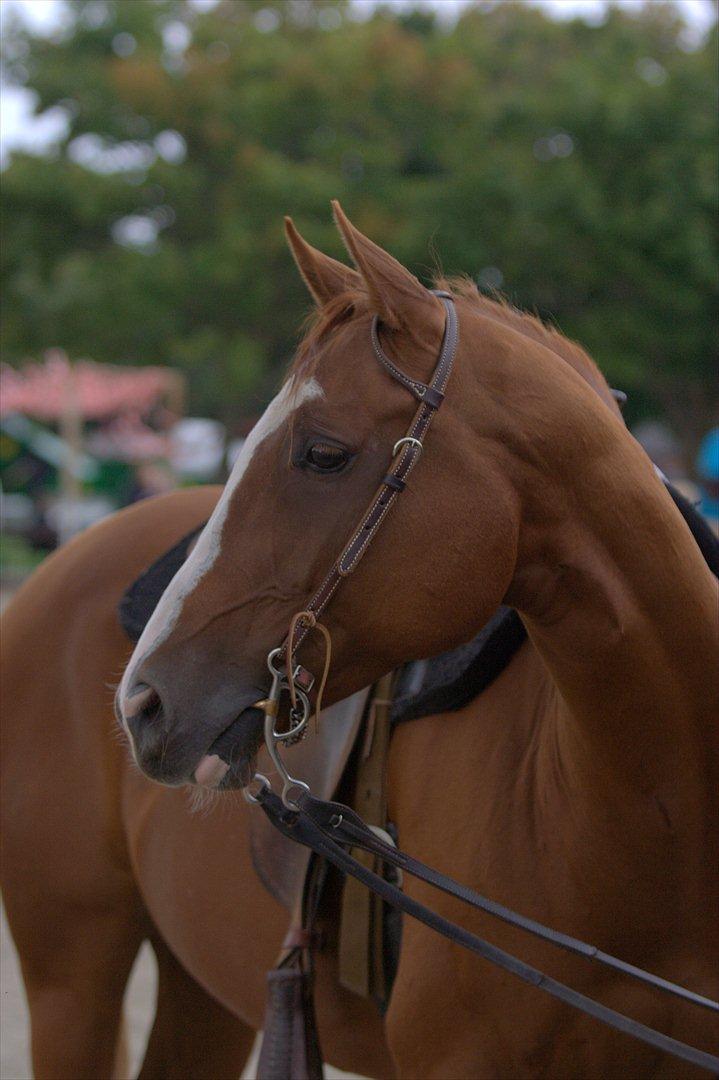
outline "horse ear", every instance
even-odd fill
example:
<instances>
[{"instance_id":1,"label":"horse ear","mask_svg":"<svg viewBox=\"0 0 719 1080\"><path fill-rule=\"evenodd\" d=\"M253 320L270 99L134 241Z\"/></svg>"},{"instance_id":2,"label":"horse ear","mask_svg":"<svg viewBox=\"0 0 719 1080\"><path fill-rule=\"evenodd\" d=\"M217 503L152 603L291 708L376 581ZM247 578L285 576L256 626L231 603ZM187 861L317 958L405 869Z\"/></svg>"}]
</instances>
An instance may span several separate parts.
<instances>
[{"instance_id":1,"label":"horse ear","mask_svg":"<svg viewBox=\"0 0 719 1080\"><path fill-rule=\"evenodd\" d=\"M441 302L428 291L402 264L356 229L345 215L338 201L332 200L335 221L348 250L360 272L369 296L371 307L385 326L393 330L412 329L427 323L441 331L444 324L444 312Z\"/></svg>"},{"instance_id":2,"label":"horse ear","mask_svg":"<svg viewBox=\"0 0 719 1080\"><path fill-rule=\"evenodd\" d=\"M312 296L318 306L322 306L337 295L350 289L360 289L362 285L360 275L353 269L326 255L306 242L296 228L290 217L285 217L285 232L290 249L300 273Z\"/></svg>"}]
</instances>

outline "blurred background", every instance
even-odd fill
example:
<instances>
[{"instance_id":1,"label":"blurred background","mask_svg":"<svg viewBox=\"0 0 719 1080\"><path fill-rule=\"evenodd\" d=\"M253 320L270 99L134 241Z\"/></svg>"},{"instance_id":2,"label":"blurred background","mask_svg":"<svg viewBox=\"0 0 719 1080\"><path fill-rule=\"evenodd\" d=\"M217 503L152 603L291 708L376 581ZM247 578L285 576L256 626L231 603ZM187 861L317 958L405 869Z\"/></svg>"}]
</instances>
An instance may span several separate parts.
<instances>
[{"instance_id":1,"label":"blurred background","mask_svg":"<svg viewBox=\"0 0 719 1080\"><path fill-rule=\"evenodd\" d=\"M312 243L344 259L328 202L338 196L353 221L428 282L437 270L468 273L484 288L546 317L584 345L628 399L624 416L654 459L717 519L719 470L716 379L717 30L713 0L525 0L521 2L302 0L2 0L2 374L0 386L0 463L3 494L3 573L7 582L20 577L57 543L118 506L179 484L223 479L243 439L275 391L309 302L284 243L281 217L289 212Z\"/></svg>"},{"instance_id":2,"label":"blurred background","mask_svg":"<svg viewBox=\"0 0 719 1080\"><path fill-rule=\"evenodd\" d=\"M276 389L309 303L283 240L282 215L290 213L311 242L339 258L346 258L330 218L329 199L338 196L355 223L429 283L435 271L470 274L481 288L541 314L584 345L628 398L624 416L655 461L719 523L719 441L716 376L717 32L714 0L499 0L393 0L0 0L1 64L2 311L0 388L1 601L54 546L117 507L180 484L222 480L248 432ZM2 1021L0 1077L29 1077L27 1018L16 960L3 922L0 938ZM157 978L149 948L144 947L127 998L132 1061L141 1061Z\"/></svg>"}]
</instances>

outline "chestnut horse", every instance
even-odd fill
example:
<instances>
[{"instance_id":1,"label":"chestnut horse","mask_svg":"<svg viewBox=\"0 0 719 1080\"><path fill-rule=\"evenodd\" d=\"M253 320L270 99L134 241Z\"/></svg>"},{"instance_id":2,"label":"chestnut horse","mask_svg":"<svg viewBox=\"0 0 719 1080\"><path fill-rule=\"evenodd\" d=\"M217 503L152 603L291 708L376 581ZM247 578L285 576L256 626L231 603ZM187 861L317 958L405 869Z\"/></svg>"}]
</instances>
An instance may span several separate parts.
<instances>
[{"instance_id":1,"label":"chestnut horse","mask_svg":"<svg viewBox=\"0 0 719 1080\"><path fill-rule=\"evenodd\" d=\"M264 891L251 867L246 835L251 808L232 790L207 814L190 814L186 785L238 789L251 777L263 723L252 705L268 691L267 656L324 577L387 468L393 445L407 427L413 403L372 354L369 324L378 315L383 347L410 376L425 381L434 366L443 329L443 305L394 259L361 234L335 206L337 224L358 270L352 270L310 247L288 222L291 249L319 310L281 391L247 441L225 489L186 490L132 507L84 533L47 561L17 595L5 617L3 773L5 899L28 993L37 1077L104 1077L113 1074L125 981L141 940L151 939L160 967L157 1010L141 1077L237 1077L262 1018L264 973L277 954L288 916ZM468 640L503 602L519 611L530 637L492 685L462 710L404 724L393 735L389 764L390 814L405 850L505 905L708 996L719 991L716 769L716 582L646 455L626 431L602 376L583 351L553 330L454 283L461 334L452 380L410 484L354 574L344 580L323 616L334 645L326 701L341 699L409 659L432 655ZM703 1075L525 986L406 918L398 972L387 1016L337 985L333 893L318 968L317 1004L324 1056L340 1067L375 1076L454 1078L527 1077L669 1077ZM615 1009L709 1051L715 1042L704 1013L525 937L407 879L410 895ZM115 604L140 570L211 514L209 521L131 654L117 622ZM139 770L113 733L110 683L124 668L117 707ZM312 635L301 648L302 663L319 672L323 653ZM229 732L235 741L231 769L213 753L214 741Z\"/></svg>"}]
</instances>

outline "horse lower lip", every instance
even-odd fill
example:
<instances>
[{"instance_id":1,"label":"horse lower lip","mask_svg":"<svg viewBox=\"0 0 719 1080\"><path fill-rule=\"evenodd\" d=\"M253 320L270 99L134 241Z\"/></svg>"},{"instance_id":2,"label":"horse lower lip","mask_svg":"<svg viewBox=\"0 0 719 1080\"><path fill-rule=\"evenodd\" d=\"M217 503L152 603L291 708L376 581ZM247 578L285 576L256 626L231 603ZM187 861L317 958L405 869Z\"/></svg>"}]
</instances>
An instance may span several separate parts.
<instances>
[{"instance_id":1,"label":"horse lower lip","mask_svg":"<svg viewBox=\"0 0 719 1080\"><path fill-rule=\"evenodd\" d=\"M230 767L228 763L222 760L215 754L207 754L201 760L195 770L195 781L200 785L208 787L216 787L224 778Z\"/></svg>"}]
</instances>

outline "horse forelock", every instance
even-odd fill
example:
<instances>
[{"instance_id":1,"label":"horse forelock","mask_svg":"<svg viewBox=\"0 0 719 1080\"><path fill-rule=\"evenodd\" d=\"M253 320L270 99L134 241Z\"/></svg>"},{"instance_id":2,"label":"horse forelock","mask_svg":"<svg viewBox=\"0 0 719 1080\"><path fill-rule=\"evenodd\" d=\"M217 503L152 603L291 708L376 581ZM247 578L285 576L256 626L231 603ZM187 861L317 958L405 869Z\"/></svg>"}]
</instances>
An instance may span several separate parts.
<instances>
[{"instance_id":1,"label":"horse forelock","mask_svg":"<svg viewBox=\"0 0 719 1080\"><path fill-rule=\"evenodd\" d=\"M304 323L304 332L287 373L286 381L298 387L315 375L323 346L329 343L335 331L346 324L357 314L362 311L367 311L368 300L366 295L356 290L348 290L337 295L324 305L311 311Z\"/></svg>"}]
</instances>

